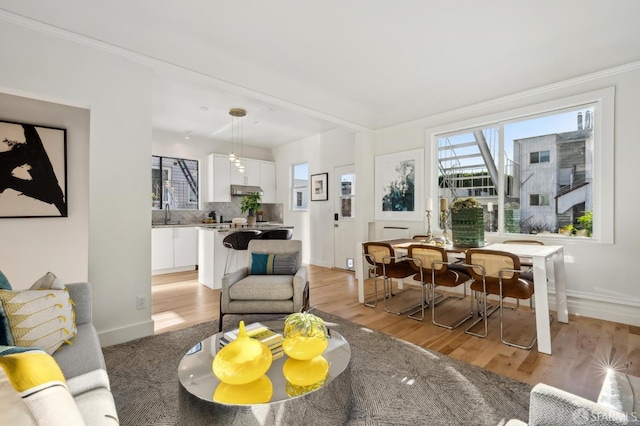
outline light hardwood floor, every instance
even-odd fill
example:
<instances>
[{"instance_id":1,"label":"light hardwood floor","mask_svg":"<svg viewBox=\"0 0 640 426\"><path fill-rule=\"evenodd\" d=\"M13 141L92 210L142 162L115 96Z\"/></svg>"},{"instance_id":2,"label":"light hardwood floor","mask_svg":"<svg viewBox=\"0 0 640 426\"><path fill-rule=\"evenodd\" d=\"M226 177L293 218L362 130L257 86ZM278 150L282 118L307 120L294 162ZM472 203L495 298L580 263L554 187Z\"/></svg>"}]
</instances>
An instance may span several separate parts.
<instances>
[{"instance_id":1,"label":"light hardwood floor","mask_svg":"<svg viewBox=\"0 0 640 426\"><path fill-rule=\"evenodd\" d=\"M309 265L310 297L311 306L319 310L337 315L351 321L506 376L532 385L541 382L560 388L592 400L596 400L607 366L640 377L640 328L622 324L571 315L569 324L561 324L554 320L551 327L553 356L537 353L536 347L529 351L514 348L500 343L498 312L490 318L488 338L479 338L463 333L469 322L452 331L432 325L429 309L423 322L385 312L380 302L376 308L368 308L357 302L357 282L352 272ZM184 328L199 323L217 319L219 310L219 290L212 290L198 283L197 271L153 276L152 311L156 333ZM513 324L510 329L505 329L511 336L524 335L530 336L533 329L533 318L526 308L515 312L508 312L505 318Z\"/></svg>"}]
</instances>

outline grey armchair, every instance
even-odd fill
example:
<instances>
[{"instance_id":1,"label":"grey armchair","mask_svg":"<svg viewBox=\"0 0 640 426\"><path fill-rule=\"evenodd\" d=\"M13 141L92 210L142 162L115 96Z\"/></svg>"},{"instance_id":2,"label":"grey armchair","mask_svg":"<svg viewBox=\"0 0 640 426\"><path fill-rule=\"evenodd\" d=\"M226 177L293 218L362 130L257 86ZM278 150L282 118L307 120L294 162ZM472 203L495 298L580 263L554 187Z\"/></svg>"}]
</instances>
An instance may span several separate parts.
<instances>
[{"instance_id":1,"label":"grey armchair","mask_svg":"<svg viewBox=\"0 0 640 426\"><path fill-rule=\"evenodd\" d=\"M219 331L223 330L223 317L227 314L252 314L291 313L307 310L309 306L309 289L307 268L303 266L301 260L302 244L300 240L270 240L252 239L248 245L247 266L223 276L220 300Z\"/></svg>"}]
</instances>

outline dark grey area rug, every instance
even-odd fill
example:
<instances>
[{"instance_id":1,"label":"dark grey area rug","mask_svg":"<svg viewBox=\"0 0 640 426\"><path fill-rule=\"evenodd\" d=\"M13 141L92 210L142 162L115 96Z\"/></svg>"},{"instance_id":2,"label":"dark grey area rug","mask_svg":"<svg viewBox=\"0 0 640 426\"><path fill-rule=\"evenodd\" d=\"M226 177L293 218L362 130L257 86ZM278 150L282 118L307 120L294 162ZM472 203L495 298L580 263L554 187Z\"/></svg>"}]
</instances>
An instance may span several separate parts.
<instances>
[{"instance_id":1,"label":"dark grey area rug","mask_svg":"<svg viewBox=\"0 0 640 426\"><path fill-rule=\"evenodd\" d=\"M527 421L528 414L530 386L395 338L366 328L334 315L313 311L348 340L352 353L352 407L349 417L348 425L500 425L513 418ZM194 345L217 331L217 320L184 329L105 348L104 354L121 425L177 425L178 389L177 367L182 356ZM236 327L239 317L227 316L225 320L225 328ZM243 317L246 322L265 320L265 316Z\"/></svg>"}]
</instances>

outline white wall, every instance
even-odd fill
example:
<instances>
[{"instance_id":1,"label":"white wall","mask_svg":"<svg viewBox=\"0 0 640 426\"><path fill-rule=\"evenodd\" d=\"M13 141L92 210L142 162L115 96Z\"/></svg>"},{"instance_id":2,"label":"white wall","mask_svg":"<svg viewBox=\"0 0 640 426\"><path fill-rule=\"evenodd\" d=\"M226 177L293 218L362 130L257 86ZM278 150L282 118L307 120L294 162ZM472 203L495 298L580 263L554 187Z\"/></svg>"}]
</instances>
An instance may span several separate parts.
<instances>
[{"instance_id":1,"label":"white wall","mask_svg":"<svg viewBox=\"0 0 640 426\"><path fill-rule=\"evenodd\" d=\"M65 282L70 282L86 280L88 275L88 244L89 184L88 180L89 158L89 110L15 96L0 93L0 117L4 120L67 129L67 186L68 218L5 218L0 220L0 233L3 244L0 244L0 268L8 278L14 289L25 289L30 287L36 280L49 271L53 272ZM0 206L5 202L6 198L0 195ZM56 249L63 246L64 250Z\"/></svg>"},{"instance_id":2,"label":"white wall","mask_svg":"<svg viewBox=\"0 0 640 426\"><path fill-rule=\"evenodd\" d=\"M640 295L635 265L640 249L640 224L637 213L640 206L636 194L637 181L635 173L640 155L640 145L638 141L638 100L640 96L640 63L616 70L557 84L549 88L469 107L436 117L429 117L407 124L377 132L375 139L375 155L386 154L391 150L395 152L422 147L428 148L425 131L430 128L516 108L575 95L608 87L615 86L615 142L605 139L606 149L615 150L614 217L615 215L614 244L605 244L567 239L561 243L565 246L566 275L570 312L590 317L612 320L629 324L640 325ZM409 226L412 234L424 229L424 222L396 222L395 224ZM425 176L429 177L432 173L429 152L427 148ZM385 223L379 221L376 226L377 234Z\"/></svg>"},{"instance_id":3,"label":"white wall","mask_svg":"<svg viewBox=\"0 0 640 426\"><path fill-rule=\"evenodd\" d=\"M333 267L334 233L333 227L334 205L336 195L332 185L334 174L334 167L355 163L355 157L356 135L350 131L339 129L323 133L278 147L273 149L276 160L277 200L284 203L284 224L295 226L293 238L303 240L303 261L312 264L328 267ZM329 173L329 201L310 201L308 211L291 211L290 193L291 181L291 165L301 163L308 162L310 175L322 173Z\"/></svg>"},{"instance_id":4,"label":"white wall","mask_svg":"<svg viewBox=\"0 0 640 426\"><path fill-rule=\"evenodd\" d=\"M2 62L0 92L90 109L89 145L79 146L75 135L68 135L75 140L69 147L70 193L70 217L55 219L15 219L2 223L3 246L11 246L17 249L3 249L0 270L11 264L12 271L21 271L24 281L49 270L60 275L65 281L88 280L93 284L94 320L103 344L116 343L154 333L150 309L136 310L136 295L146 295L150 301L150 212L148 198L150 183L149 162L151 154L151 72L149 68L99 50L9 22L0 25L0 39L12 42L0 43ZM37 259L30 258L30 249L20 242L23 238L39 246ZM87 197L89 201L78 204L71 197ZM23 231L17 236L7 229L13 226ZM65 114L55 120L65 124ZM29 285L21 282L20 287Z\"/></svg>"}]
</instances>

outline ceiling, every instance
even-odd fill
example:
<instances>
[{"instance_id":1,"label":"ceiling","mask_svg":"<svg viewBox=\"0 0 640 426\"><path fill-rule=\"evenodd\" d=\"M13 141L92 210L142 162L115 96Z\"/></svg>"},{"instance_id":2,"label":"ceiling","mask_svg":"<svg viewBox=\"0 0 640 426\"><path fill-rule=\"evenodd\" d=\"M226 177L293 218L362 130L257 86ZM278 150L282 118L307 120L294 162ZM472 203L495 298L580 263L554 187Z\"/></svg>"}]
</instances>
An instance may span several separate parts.
<instances>
[{"instance_id":1,"label":"ceiling","mask_svg":"<svg viewBox=\"0 0 640 426\"><path fill-rule=\"evenodd\" d=\"M243 107L249 112L244 122L245 144L266 147L287 143L338 126L359 130L383 128L640 60L640 0L562 0L515 1L511 0L398 0L326 0L319 2L292 0L246 0L239 2L211 0L147 0L102 2L97 0L0 0L0 7L6 17L20 16L135 53L157 69L154 85L153 123L156 128L211 138L229 139L231 121L228 111L231 107Z\"/></svg>"}]
</instances>

